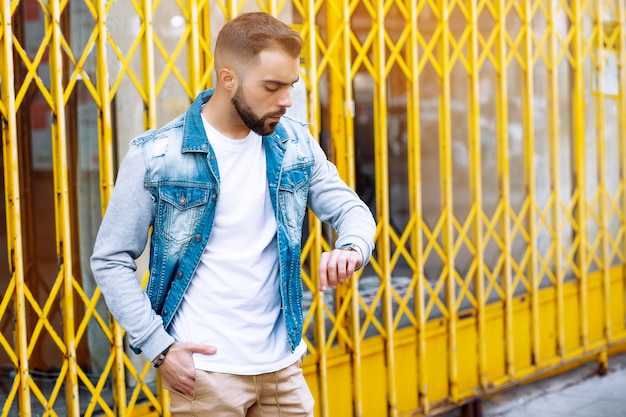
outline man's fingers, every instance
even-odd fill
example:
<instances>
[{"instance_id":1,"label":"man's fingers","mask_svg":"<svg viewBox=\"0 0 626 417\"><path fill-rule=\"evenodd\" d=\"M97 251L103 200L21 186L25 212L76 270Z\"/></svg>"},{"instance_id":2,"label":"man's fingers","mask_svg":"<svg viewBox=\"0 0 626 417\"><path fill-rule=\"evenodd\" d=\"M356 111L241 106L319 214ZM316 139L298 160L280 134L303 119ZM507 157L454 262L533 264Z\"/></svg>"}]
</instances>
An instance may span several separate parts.
<instances>
[{"instance_id":1,"label":"man's fingers","mask_svg":"<svg viewBox=\"0 0 626 417\"><path fill-rule=\"evenodd\" d=\"M215 346L207 345L205 344L189 343L187 347L192 353L211 354L215 354L217 350Z\"/></svg>"},{"instance_id":2,"label":"man's fingers","mask_svg":"<svg viewBox=\"0 0 626 417\"><path fill-rule=\"evenodd\" d=\"M330 287L334 289L341 283L352 277L353 273L357 268L360 261L360 253L350 250L340 250L336 249L330 252L322 252L320 259L319 274L320 276L318 290L325 291Z\"/></svg>"},{"instance_id":3,"label":"man's fingers","mask_svg":"<svg viewBox=\"0 0 626 417\"><path fill-rule=\"evenodd\" d=\"M337 259L338 255L336 250L331 252L322 252L320 259L320 283L319 287L320 291L326 291L329 287L335 289L336 289L337 285L337 276L338 272L337 267Z\"/></svg>"},{"instance_id":4,"label":"man's fingers","mask_svg":"<svg viewBox=\"0 0 626 417\"><path fill-rule=\"evenodd\" d=\"M335 251L331 251L328 256L327 269L327 274L328 284L331 288L336 289L337 285L337 259L338 255Z\"/></svg>"},{"instance_id":5,"label":"man's fingers","mask_svg":"<svg viewBox=\"0 0 626 417\"><path fill-rule=\"evenodd\" d=\"M346 260L347 260L347 251L336 251L338 252L336 264L336 277L339 283L345 282L347 275L346 276L348 264Z\"/></svg>"},{"instance_id":6,"label":"man's fingers","mask_svg":"<svg viewBox=\"0 0 626 417\"><path fill-rule=\"evenodd\" d=\"M171 387L174 390L188 396L192 396L194 391L195 369L192 357L193 353L208 354L214 354L217 350L215 346L208 345L189 342L179 342L173 344L165 359L159 369L162 375Z\"/></svg>"},{"instance_id":7,"label":"man's fingers","mask_svg":"<svg viewBox=\"0 0 626 417\"><path fill-rule=\"evenodd\" d=\"M328 276L327 272L328 264L328 259L330 255L328 252L323 252L320 257L319 274L319 280L318 289L323 292L328 289Z\"/></svg>"},{"instance_id":8,"label":"man's fingers","mask_svg":"<svg viewBox=\"0 0 626 417\"><path fill-rule=\"evenodd\" d=\"M215 354L217 350L215 346L190 342L178 342L174 343L170 349L170 351L185 351L187 355L191 356L193 353L210 354Z\"/></svg>"}]
</instances>

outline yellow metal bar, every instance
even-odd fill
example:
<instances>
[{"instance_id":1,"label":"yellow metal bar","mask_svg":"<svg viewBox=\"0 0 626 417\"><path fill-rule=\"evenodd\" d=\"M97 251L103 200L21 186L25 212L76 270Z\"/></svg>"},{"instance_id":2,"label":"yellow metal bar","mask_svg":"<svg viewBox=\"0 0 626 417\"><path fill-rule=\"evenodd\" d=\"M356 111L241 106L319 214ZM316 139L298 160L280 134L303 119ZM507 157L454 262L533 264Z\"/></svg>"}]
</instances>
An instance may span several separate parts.
<instances>
[{"instance_id":1,"label":"yellow metal bar","mask_svg":"<svg viewBox=\"0 0 626 417\"><path fill-rule=\"evenodd\" d=\"M144 104L144 126L146 129L155 128L157 124L156 117L156 101L155 78L154 26L153 5L153 0L142 0L142 6L143 20L142 24L145 28L142 41L142 74L143 84L146 100Z\"/></svg>"},{"instance_id":2,"label":"yellow metal bar","mask_svg":"<svg viewBox=\"0 0 626 417\"><path fill-rule=\"evenodd\" d=\"M309 102L307 104L308 120L311 124L310 129L314 138L319 138L321 129L320 96L319 83L320 73L317 66L319 58L317 46L316 34L318 29L316 23L316 12L315 3L308 1L307 6L305 20L307 28L308 36L304 37L304 46L306 55L305 60L301 65L306 71L305 75L308 82L308 98Z\"/></svg>"},{"instance_id":3,"label":"yellow metal bar","mask_svg":"<svg viewBox=\"0 0 626 417\"><path fill-rule=\"evenodd\" d=\"M199 3L198 5L199 0L189 0L188 3L190 20L188 24L190 27L190 35L187 46L188 52L189 84L192 95L191 99L194 99L202 89L201 82L201 72L204 67L201 63L199 47Z\"/></svg>"},{"instance_id":4,"label":"yellow metal bar","mask_svg":"<svg viewBox=\"0 0 626 417\"><path fill-rule=\"evenodd\" d=\"M330 125L331 139L336 151L334 158L340 175L347 184L354 188L355 183L354 150L354 101L351 75L352 69L352 64L349 53L351 49L350 40L350 12L348 0L339 0L326 8L326 20L329 40L340 36L340 40L328 51L332 56L331 61L335 63L335 67L331 66L328 72L329 84Z\"/></svg>"},{"instance_id":5,"label":"yellow metal bar","mask_svg":"<svg viewBox=\"0 0 626 417\"><path fill-rule=\"evenodd\" d=\"M455 286L455 278L456 272L454 250L454 223L452 155L451 116L450 111L451 107L450 76L452 67L450 61L450 46L449 7L448 0L439 0L441 36L439 42L440 87L439 98L439 136L442 213L444 224L443 229L444 269L442 276L446 281L446 304L448 311L448 351L449 397L452 402L459 402L458 382L457 335L457 320Z\"/></svg>"},{"instance_id":6,"label":"yellow metal bar","mask_svg":"<svg viewBox=\"0 0 626 417\"><path fill-rule=\"evenodd\" d=\"M341 157L345 160L344 179L350 186L354 188L356 183L355 168L354 122L355 114L355 105L353 87L351 76L352 70L352 64L349 51L351 50L350 37L350 6L347 0L342 0L342 18L341 27L343 28L342 33L342 46L341 50L342 54L341 59L343 63L341 67L343 71L342 78L345 80L343 94L343 109L345 129L344 144L344 150L345 154Z\"/></svg>"},{"instance_id":7,"label":"yellow metal bar","mask_svg":"<svg viewBox=\"0 0 626 417\"><path fill-rule=\"evenodd\" d=\"M619 79L622 80L621 88L618 93L618 114L622 115L626 114L626 6L623 1L617 0L617 22L623 22L618 25L618 37L616 49L617 50L616 57L619 63ZM620 159L620 179L622 186L622 194L620 200L622 209L626 208L626 117L618 117L618 138ZM626 232L622 237L621 246L623 251L626 251ZM626 274L625 273L622 281L626 288Z\"/></svg>"},{"instance_id":8,"label":"yellow metal bar","mask_svg":"<svg viewBox=\"0 0 626 417\"><path fill-rule=\"evenodd\" d=\"M497 68L496 93L498 153L498 177L500 189L501 218L500 225L503 245L502 249L503 264L501 276L502 283L505 293L505 310L504 314L505 330L505 353L506 371L509 378L513 379L515 370L514 363L513 293L511 269L511 253L508 249L511 245L510 210L510 184L508 118L508 88L506 42L506 7L505 0L495 0L497 36L495 43Z\"/></svg>"},{"instance_id":9,"label":"yellow metal bar","mask_svg":"<svg viewBox=\"0 0 626 417\"><path fill-rule=\"evenodd\" d=\"M477 350L478 360L478 366L477 370L479 383L482 389L487 389L488 385L486 345L488 338L485 321L484 262L484 236L482 186L480 117L480 91L479 87L480 75L480 66L478 62L478 37L477 0L467 0L468 22L471 32L468 44L468 118L469 148L470 152L469 161L470 185L474 215L472 240L475 248L476 267L474 281L474 291L478 305L476 325L478 346Z\"/></svg>"},{"instance_id":10,"label":"yellow metal bar","mask_svg":"<svg viewBox=\"0 0 626 417\"><path fill-rule=\"evenodd\" d=\"M354 408L354 415L359 416L363 415L364 411L363 384L364 372L363 373L362 358L361 333L359 294L359 282L357 278L351 279L350 288L352 293L350 309L350 320L352 343L352 353L351 357L352 363L352 376L353 380L352 387L352 392Z\"/></svg>"},{"instance_id":11,"label":"yellow metal bar","mask_svg":"<svg viewBox=\"0 0 626 417\"><path fill-rule=\"evenodd\" d=\"M329 417L329 368L328 354L329 348L327 345L326 312L327 307L325 303L324 293L317 291L319 284L319 274L316 269L319 264L321 253L323 250L324 240L322 234L321 222L315 216L311 215L308 220L309 224L310 234L309 239L313 240L309 254L309 259L311 267L312 280L314 285L313 292L312 308L314 308L314 341L316 349L313 351L318 355L314 358L317 363L316 369L318 380L318 391L319 398L318 405L321 417Z\"/></svg>"},{"instance_id":12,"label":"yellow metal bar","mask_svg":"<svg viewBox=\"0 0 626 417\"><path fill-rule=\"evenodd\" d=\"M522 28L524 32L522 48L522 53L524 65L523 72L522 104L523 108L524 144L524 170L526 177L528 208L528 224L529 246L530 255L527 269L531 288L530 292L531 316L531 342L532 364L538 367L540 362L540 325L539 280L537 266L537 244L538 240L537 223L537 200L535 162L535 129L534 120L535 116L534 101L534 74L532 45L533 45L532 0L522 0Z\"/></svg>"},{"instance_id":13,"label":"yellow metal bar","mask_svg":"<svg viewBox=\"0 0 626 417\"><path fill-rule=\"evenodd\" d=\"M98 143L99 147L100 187L100 192L102 215L105 212L114 184L112 114L111 107L111 92L109 84L109 74L107 65L97 65L97 79L98 93L100 97L100 105L98 122L99 132L99 139ZM95 4L97 13L96 18L96 30L99 34L96 43L97 62L102 63L107 62L107 40L106 35L108 31L106 23L106 10L107 0L96 0Z\"/></svg>"},{"instance_id":14,"label":"yellow metal bar","mask_svg":"<svg viewBox=\"0 0 626 417\"><path fill-rule=\"evenodd\" d=\"M278 11L276 1L272 0L267 0L265 3L266 6L265 11L269 14L276 17L278 16Z\"/></svg>"},{"instance_id":15,"label":"yellow metal bar","mask_svg":"<svg viewBox=\"0 0 626 417\"><path fill-rule=\"evenodd\" d=\"M425 290L425 282L422 231L423 208L422 204L421 145L420 107L419 62L419 30L418 23L419 10L416 2L407 0L406 5L411 23L409 38L407 45L407 58L412 76L409 83L407 110L408 117L407 126L408 178L410 211L413 218L413 228L411 236L411 255L415 261L412 280L418 280L414 292L415 305L414 309L417 319L416 351L417 355L417 381L418 405L426 415L431 408L428 397L428 378L426 360L426 354L427 348L426 339Z\"/></svg>"},{"instance_id":16,"label":"yellow metal bar","mask_svg":"<svg viewBox=\"0 0 626 417\"><path fill-rule=\"evenodd\" d=\"M385 32L385 7L384 0L376 0L373 4L375 11L372 31L375 31L375 38L372 45L373 51L373 60L376 77L374 89L375 139L375 157L377 208L379 215L379 222L382 223L381 234L378 243L379 257L382 275L380 279L384 289L382 300L383 321L386 334L385 352L386 364L387 394L388 417L397 417L396 380L395 376L396 368L394 347L395 343L395 331L393 327L392 290L390 259L391 253L389 233L390 223L389 192L389 165L387 147L388 139L387 110L386 61Z\"/></svg>"},{"instance_id":17,"label":"yellow metal bar","mask_svg":"<svg viewBox=\"0 0 626 417\"><path fill-rule=\"evenodd\" d=\"M354 139L347 137L347 128L352 120L351 112L347 112L344 106L347 101L346 95L351 84L348 71L346 79L344 39L341 35L342 42L335 44L328 48L327 53L331 57L329 61L336 63L338 69L330 67L327 75L329 84L329 126L331 143L334 162L341 177L350 185L354 186L353 173L350 168L350 163L347 145L348 141ZM345 32L349 26L345 26L344 20L340 14L343 8L339 8L337 4L327 4L326 11L326 17L327 35L329 39L336 39L339 32ZM348 65L347 71L351 70Z\"/></svg>"},{"instance_id":18,"label":"yellow metal bar","mask_svg":"<svg viewBox=\"0 0 626 417\"><path fill-rule=\"evenodd\" d=\"M3 159L5 190L5 199L7 234L8 258L11 275L11 279L15 284L13 313L15 322L14 336L17 361L16 377L19 381L18 399L19 417L31 417L31 394L29 383L31 379L28 355L28 337L27 332L24 269L21 195L17 127L17 111L15 89L13 50L12 10L10 1L3 1L1 8L2 12L1 21L3 34L0 55L2 59L2 86L0 90L4 107L6 111L6 116L2 125Z\"/></svg>"},{"instance_id":19,"label":"yellow metal bar","mask_svg":"<svg viewBox=\"0 0 626 417\"><path fill-rule=\"evenodd\" d=\"M312 305L316 306L315 315L315 341L317 348L318 356L317 360L318 364L317 368L319 383L319 395L320 399L319 404L321 417L328 417L331 415L329 409L329 391L328 384L329 374L328 351L327 349L325 305L324 293L315 290L319 284L319 273L316 273L315 286ZM309 221L313 235L314 243L311 248L310 257L311 266L319 265L322 242L322 237L320 224L318 220L311 217Z\"/></svg>"},{"instance_id":20,"label":"yellow metal bar","mask_svg":"<svg viewBox=\"0 0 626 417\"><path fill-rule=\"evenodd\" d=\"M64 99L62 49L61 7L60 0L53 0L48 3L49 7L49 28L51 32L50 51L50 72L51 94L54 106L53 111L55 115L51 126L52 136L53 168L56 206L55 210L57 249L60 261L60 269L59 274L63 283L62 303L63 309L63 322L65 349L65 361L67 365L66 383L65 387L66 397L66 404L68 416L80 416L80 408L78 390L75 331L74 303L72 266L73 262L73 247L70 229L71 223L70 218L69 173L65 103Z\"/></svg>"},{"instance_id":21,"label":"yellow metal bar","mask_svg":"<svg viewBox=\"0 0 626 417\"><path fill-rule=\"evenodd\" d=\"M238 2L237 0L226 0L226 6L227 14L223 17L225 18L225 22L227 22L235 18L238 14L239 7Z\"/></svg>"},{"instance_id":22,"label":"yellow metal bar","mask_svg":"<svg viewBox=\"0 0 626 417\"><path fill-rule=\"evenodd\" d=\"M606 110L605 102L606 98L604 86L606 82L604 71L607 53L604 47L605 37L603 21L605 15L604 0L596 0L596 4L597 46L598 52L596 66L598 77L598 90L602 93L597 96L595 101L596 109L596 152L598 168L598 189L599 197L598 202L600 223L599 232L602 240L601 247L601 254L603 273L603 286L602 290L604 298L604 335L608 344L612 341L611 308L611 279L610 270L611 263L609 249L609 232L607 228L609 220L607 212L609 195L607 176L606 151Z\"/></svg>"},{"instance_id":23,"label":"yellow metal bar","mask_svg":"<svg viewBox=\"0 0 626 417\"><path fill-rule=\"evenodd\" d=\"M577 261L580 270L579 287L579 301L580 305L579 324L582 344L585 351L589 350L588 294L588 257L587 250L588 246L587 225L587 191L585 143L585 81L584 26L583 21L584 15L583 0L572 0L573 22L574 34L572 42L573 48L573 54L575 65L573 73L572 104L573 115L572 120L573 149L574 153L573 168L575 175L575 184L578 194L578 203L576 213L576 219L579 225L580 240Z\"/></svg>"},{"instance_id":24,"label":"yellow metal bar","mask_svg":"<svg viewBox=\"0 0 626 417\"><path fill-rule=\"evenodd\" d=\"M608 350L606 349L602 349L597 356L597 371L599 375L605 375L608 371L608 364L609 360L608 355Z\"/></svg>"},{"instance_id":25,"label":"yellow metal bar","mask_svg":"<svg viewBox=\"0 0 626 417\"><path fill-rule=\"evenodd\" d=\"M560 152L559 100L558 80L557 39L555 19L557 0L547 0L548 17L546 16L548 23L548 60L547 64L548 74L547 103L549 156L550 164L550 187L553 197L551 222L553 232L551 237L554 245L553 269L556 280L556 331L557 353L562 359L565 354L565 327L564 318L563 285L564 275L562 257L561 219L560 212L561 199Z\"/></svg>"},{"instance_id":26,"label":"yellow metal bar","mask_svg":"<svg viewBox=\"0 0 626 417\"><path fill-rule=\"evenodd\" d=\"M200 63L203 75L201 79L201 83L199 87L202 90L212 86L213 73L212 69L213 59L211 48L211 17L210 2L206 1L202 6L199 13L199 26L202 38L203 48L201 54Z\"/></svg>"},{"instance_id":27,"label":"yellow metal bar","mask_svg":"<svg viewBox=\"0 0 626 417\"><path fill-rule=\"evenodd\" d=\"M608 343L612 338L611 313L611 289L610 278L609 239L607 207L607 200L610 193L607 189L606 144L606 133L605 104L606 96L604 90L605 80L604 71L606 56L604 27L603 22L605 14L604 0L594 0L595 10L596 40L595 44L597 51L595 66L597 78L598 93L595 97L595 123L597 172L596 173L598 184L598 232L600 236L600 255L603 278L603 286L604 308L603 314L604 324L603 335Z\"/></svg>"}]
</instances>

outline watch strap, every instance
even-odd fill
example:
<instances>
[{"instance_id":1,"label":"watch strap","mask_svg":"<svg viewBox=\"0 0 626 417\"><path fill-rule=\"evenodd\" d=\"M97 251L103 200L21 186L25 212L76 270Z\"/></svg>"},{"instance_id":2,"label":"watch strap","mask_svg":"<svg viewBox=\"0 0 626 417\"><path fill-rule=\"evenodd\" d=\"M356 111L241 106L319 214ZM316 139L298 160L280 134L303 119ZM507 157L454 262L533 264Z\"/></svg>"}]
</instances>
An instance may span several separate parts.
<instances>
[{"instance_id":1,"label":"watch strap","mask_svg":"<svg viewBox=\"0 0 626 417\"><path fill-rule=\"evenodd\" d=\"M155 361L153 365L156 369L157 368L162 364L166 357L166 356L170 349L172 345L169 346L161 352Z\"/></svg>"}]
</instances>

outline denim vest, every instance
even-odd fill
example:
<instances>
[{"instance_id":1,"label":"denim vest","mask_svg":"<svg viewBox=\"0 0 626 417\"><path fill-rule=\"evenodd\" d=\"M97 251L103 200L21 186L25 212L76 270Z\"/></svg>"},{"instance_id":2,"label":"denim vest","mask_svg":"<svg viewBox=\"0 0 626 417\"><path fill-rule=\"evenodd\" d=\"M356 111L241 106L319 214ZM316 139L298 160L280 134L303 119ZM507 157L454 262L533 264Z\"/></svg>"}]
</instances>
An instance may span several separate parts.
<instances>
[{"instance_id":1,"label":"denim vest","mask_svg":"<svg viewBox=\"0 0 626 417\"><path fill-rule=\"evenodd\" d=\"M141 148L146 166L145 186L154 200L155 213L150 248L150 277L146 291L155 312L161 316L167 330L181 302L184 294L195 272L211 233L220 187L220 178L216 158L206 136L201 116L201 106L212 96L212 89L200 94L187 112L159 130L149 132L135 139L133 143ZM312 167L315 160L306 126L283 116L274 133L263 137L268 185L277 223L277 239L279 254L280 291L290 345L293 350L300 343L302 331L302 287L300 263L302 224L305 215Z\"/></svg>"}]
</instances>

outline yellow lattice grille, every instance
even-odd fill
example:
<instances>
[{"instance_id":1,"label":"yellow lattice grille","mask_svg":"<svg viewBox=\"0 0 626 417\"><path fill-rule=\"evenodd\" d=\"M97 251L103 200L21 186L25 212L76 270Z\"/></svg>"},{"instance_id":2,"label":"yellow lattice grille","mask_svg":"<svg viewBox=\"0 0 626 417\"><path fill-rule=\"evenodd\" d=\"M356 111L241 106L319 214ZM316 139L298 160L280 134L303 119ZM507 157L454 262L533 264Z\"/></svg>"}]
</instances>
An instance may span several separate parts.
<instances>
[{"instance_id":1,"label":"yellow lattice grille","mask_svg":"<svg viewBox=\"0 0 626 417\"><path fill-rule=\"evenodd\" d=\"M0 415L169 415L167 394L148 362L127 350L122 329L108 317L99 289L92 284L87 261L92 237L114 184L115 169L129 139L147 129L158 127L183 111L198 92L212 84L212 42L222 23L247 10L263 10L291 23L303 36L301 113L312 122L311 133L318 138L348 184L356 188L374 211L378 225L374 257L348 285L325 295L317 292L317 264L321 251L332 247L333 234L311 214L302 255L305 298L304 337L310 352L303 366L321 416L392 416L434 412L535 376L623 348L626 341L626 117L626 19L623 0L334 0L281 2L176 0L172 1L59 1L16 0L3 2L0 23L2 149L5 229L0 231L6 250L6 276L0 278L0 377L7 378Z\"/></svg>"}]
</instances>

